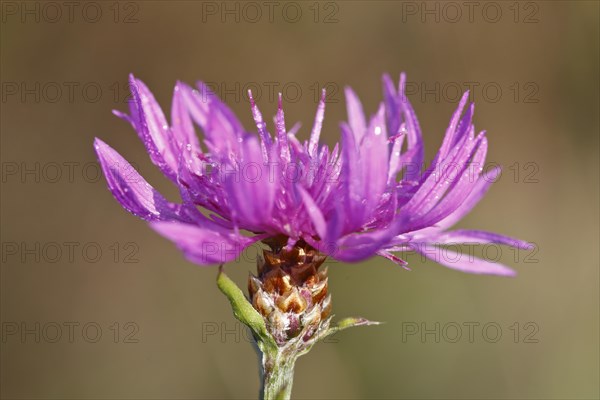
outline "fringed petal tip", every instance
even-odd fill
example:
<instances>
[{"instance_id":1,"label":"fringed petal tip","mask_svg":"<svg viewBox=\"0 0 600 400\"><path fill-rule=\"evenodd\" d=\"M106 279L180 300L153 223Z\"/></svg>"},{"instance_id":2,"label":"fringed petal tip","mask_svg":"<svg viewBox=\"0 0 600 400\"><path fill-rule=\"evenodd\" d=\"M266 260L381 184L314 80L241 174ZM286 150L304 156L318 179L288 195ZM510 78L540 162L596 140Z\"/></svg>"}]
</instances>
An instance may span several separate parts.
<instances>
[{"instance_id":1,"label":"fringed petal tip","mask_svg":"<svg viewBox=\"0 0 600 400\"><path fill-rule=\"evenodd\" d=\"M112 114L116 116L129 122L131 122L131 119L129 115L119 110L115 109L113 109L112 112Z\"/></svg>"},{"instance_id":2,"label":"fringed petal tip","mask_svg":"<svg viewBox=\"0 0 600 400\"><path fill-rule=\"evenodd\" d=\"M387 259L400 266L404 269L411 272L411 268L408 267L408 262L395 255L388 251L382 250L381 250L377 252L378 255Z\"/></svg>"},{"instance_id":3,"label":"fringed petal tip","mask_svg":"<svg viewBox=\"0 0 600 400\"><path fill-rule=\"evenodd\" d=\"M138 84L136 83L140 81L136 78L135 77L133 73L130 73L128 76L129 83L132 85Z\"/></svg>"}]
</instances>

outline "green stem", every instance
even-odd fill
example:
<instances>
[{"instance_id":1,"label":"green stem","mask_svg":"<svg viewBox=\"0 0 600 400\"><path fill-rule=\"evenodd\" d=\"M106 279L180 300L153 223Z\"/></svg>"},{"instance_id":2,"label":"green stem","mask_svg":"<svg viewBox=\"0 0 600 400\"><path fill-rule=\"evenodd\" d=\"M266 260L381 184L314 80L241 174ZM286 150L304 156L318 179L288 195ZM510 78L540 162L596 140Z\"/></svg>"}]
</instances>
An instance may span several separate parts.
<instances>
[{"instance_id":1,"label":"green stem","mask_svg":"<svg viewBox=\"0 0 600 400\"><path fill-rule=\"evenodd\" d=\"M261 396L262 400L289 400L291 396L295 361L300 356L308 352L317 341L352 326L379 324L362 318L347 318L340 321L338 325L330 327L328 319L316 326L316 333L308 341L301 335L280 346L267 328L264 317L254 308L239 288L223 271L221 266L217 279L217 285L230 301L234 315L237 319L250 328L256 341L256 346L262 355L261 375L262 379Z\"/></svg>"},{"instance_id":2,"label":"green stem","mask_svg":"<svg viewBox=\"0 0 600 400\"><path fill-rule=\"evenodd\" d=\"M287 356L278 350L274 352L267 352L263 353L262 362L262 381L261 396L263 400L290 400L291 394L296 357L292 356Z\"/></svg>"}]
</instances>

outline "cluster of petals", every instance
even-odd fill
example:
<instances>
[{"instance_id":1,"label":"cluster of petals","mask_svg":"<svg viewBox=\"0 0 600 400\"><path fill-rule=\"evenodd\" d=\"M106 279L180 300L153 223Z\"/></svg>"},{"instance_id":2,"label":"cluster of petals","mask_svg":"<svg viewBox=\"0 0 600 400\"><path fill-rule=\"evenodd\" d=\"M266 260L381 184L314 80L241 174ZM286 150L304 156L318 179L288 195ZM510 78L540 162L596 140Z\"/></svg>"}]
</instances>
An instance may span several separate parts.
<instances>
[{"instance_id":1,"label":"cluster of petals","mask_svg":"<svg viewBox=\"0 0 600 400\"><path fill-rule=\"evenodd\" d=\"M201 265L219 264L235 260L249 246L258 241L277 236L287 238L290 247L301 240L336 260L355 262L379 255L405 267L398 253L417 252L445 266L465 272L504 275L515 274L509 267L473 255L463 256L447 246L461 243L478 244L496 243L523 249L532 248L530 243L493 233L475 230L448 230L479 202L499 174L499 168L484 169L488 143L484 132L476 134L472 123L474 104L467 105L468 93L464 94L449 123L441 147L429 165L424 166L424 148L419 123L404 90L405 78L402 74L397 88L389 76L383 75L383 101L374 115L366 117L360 100L350 88L346 88L347 121L341 123L341 141L332 148L319 143L325 109L325 92L321 97L308 141L297 139L299 124L287 128L281 98L273 120L272 134L250 93L250 107L257 131L247 131L229 108L201 82L194 88L180 82L175 85L169 122L152 94L143 82L130 76L131 94L129 114L114 112L131 124L144 144L152 162L178 187L181 199L178 203L170 202L156 190L118 153L100 139L95 139L95 148L110 190L122 206L131 213L149 222L152 228L175 243L191 261ZM196 133L198 127L202 133L202 141Z\"/></svg>"}]
</instances>

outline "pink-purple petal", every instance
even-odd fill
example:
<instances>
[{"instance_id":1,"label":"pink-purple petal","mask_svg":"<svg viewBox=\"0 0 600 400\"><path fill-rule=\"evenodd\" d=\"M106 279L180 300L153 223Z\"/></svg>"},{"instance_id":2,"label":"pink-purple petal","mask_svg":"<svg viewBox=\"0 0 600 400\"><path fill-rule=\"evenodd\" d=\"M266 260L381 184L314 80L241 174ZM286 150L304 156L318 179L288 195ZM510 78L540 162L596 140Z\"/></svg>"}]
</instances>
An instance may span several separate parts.
<instances>
[{"instance_id":1,"label":"pink-purple petal","mask_svg":"<svg viewBox=\"0 0 600 400\"><path fill-rule=\"evenodd\" d=\"M250 238L232 233L218 232L211 229L206 229L190 224L175 222L154 222L150 225L155 231L172 241L184 254L189 260L197 264L204 265L211 265L220 264L233 261L239 258L243 251L249 246L258 240L261 237Z\"/></svg>"},{"instance_id":2,"label":"pink-purple petal","mask_svg":"<svg viewBox=\"0 0 600 400\"><path fill-rule=\"evenodd\" d=\"M108 187L115 198L125 209L134 215L146 220L161 220L178 219L179 206L169 202L144 179L124 158L108 145L96 137L94 144L98 159L106 179Z\"/></svg>"},{"instance_id":3,"label":"pink-purple petal","mask_svg":"<svg viewBox=\"0 0 600 400\"><path fill-rule=\"evenodd\" d=\"M469 254L461 253L448 249L426 244L421 244L413 247L414 250L422 255L439 264L458 271L474 274L480 274L506 276L512 276L516 275L515 271L502 264L479 258Z\"/></svg>"},{"instance_id":4,"label":"pink-purple petal","mask_svg":"<svg viewBox=\"0 0 600 400\"><path fill-rule=\"evenodd\" d=\"M287 235L289 247L302 239L325 254L342 261L360 261L377 254L404 266L405 262L392 253L414 248L448 267L467 272L510 275L514 272L504 266L480 259L452 262L439 256L439 251L456 256L460 254L437 248L436 244L479 243L497 243L524 249L531 248L529 243L494 233L472 230L445 231L469 212L484 195L499 173L499 169L482 172L488 145L484 133L476 137L473 124L474 104L464 111L469 95L465 93L452 117L440 148L431 164L425 169L421 129L413 108L406 96L406 76L401 74L397 90L390 76L383 76L383 102L374 115L366 115L358 96L349 88L345 89L348 120L341 124L341 148L337 143L332 149L319 143L325 108L325 94L323 90L308 141L301 141L295 136L300 126L297 122L288 132L280 95L274 119L274 138L270 135L267 125L254 100L250 97L250 106L257 133L247 132L232 111L202 82L195 89L178 82L173 95L170 125L152 94L142 82L131 77L132 96L128 115L118 111L114 113L129 122L138 133L154 164L179 187L182 204L171 203L150 186L120 155L99 139L94 144L109 187L115 198L134 215L152 221L156 230L176 243L190 260L202 265L232 261L250 243L276 235ZM196 136L195 124L201 128L203 141ZM253 239L241 235L240 230L253 232ZM432 247L438 254L429 254Z\"/></svg>"}]
</instances>

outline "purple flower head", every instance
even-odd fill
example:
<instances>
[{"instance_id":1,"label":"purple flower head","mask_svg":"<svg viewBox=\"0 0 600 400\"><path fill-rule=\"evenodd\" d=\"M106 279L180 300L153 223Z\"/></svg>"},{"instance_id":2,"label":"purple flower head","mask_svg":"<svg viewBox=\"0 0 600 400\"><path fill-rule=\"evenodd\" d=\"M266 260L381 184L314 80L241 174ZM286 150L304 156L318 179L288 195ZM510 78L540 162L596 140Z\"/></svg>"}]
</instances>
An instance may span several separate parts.
<instances>
[{"instance_id":1,"label":"purple flower head","mask_svg":"<svg viewBox=\"0 0 600 400\"><path fill-rule=\"evenodd\" d=\"M191 261L202 265L223 263L234 260L250 244L273 237L284 238L290 247L301 240L328 256L344 261L360 261L377 254L404 266L405 262L393 253L411 251L420 253L448 267L466 272L505 275L513 275L512 270L500 264L473 257L461 257L448 249L436 251L439 245L463 243L498 243L524 249L532 248L529 243L493 233L469 230L447 231L477 204L499 173L499 168L483 171L488 144L484 131L476 135L472 122L474 106L466 107L468 93L464 94L451 120L439 151L429 166L423 171L424 153L420 127L412 107L404 93L405 78L402 73L397 90L388 75L383 76L384 100L374 115L367 119L359 99L349 87L345 90L348 118L341 126L341 142L331 149L319 142L325 107L325 91L319 102L309 140L301 142L296 136L298 125L287 128L280 94L272 135L250 93L251 109L258 133L247 132L231 110L201 82L196 89L182 83L175 85L170 124L146 85L131 75L130 115L114 112L134 127L154 164L180 189L181 203L169 202L136 172L126 160L100 139L95 139L95 148L110 190L125 209L150 223L157 232L173 241ZM196 126L202 130L203 141L196 134Z\"/></svg>"}]
</instances>

